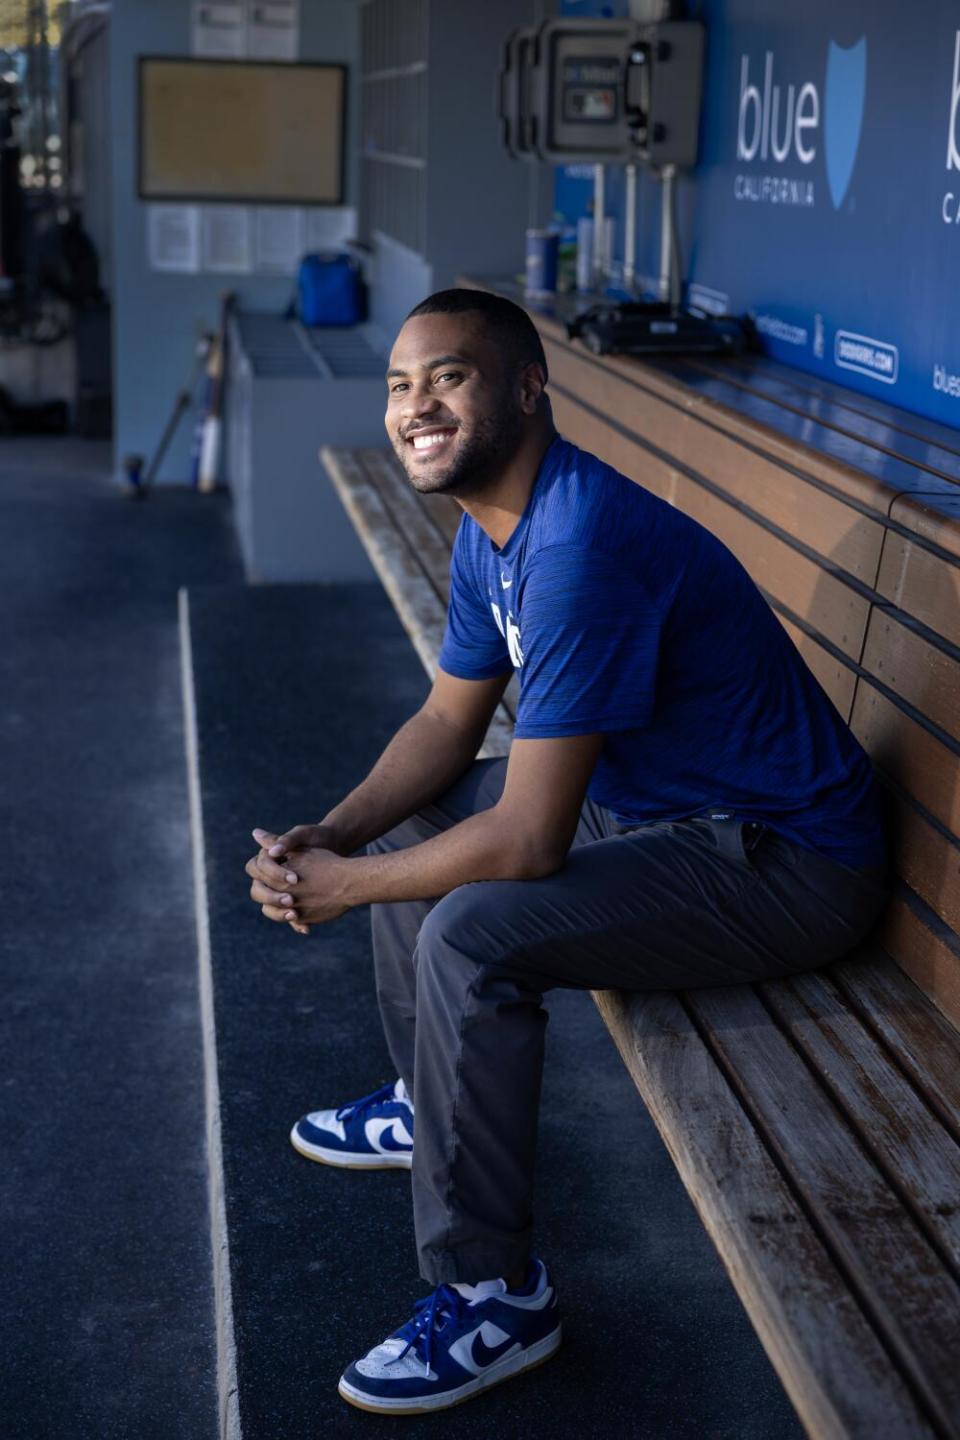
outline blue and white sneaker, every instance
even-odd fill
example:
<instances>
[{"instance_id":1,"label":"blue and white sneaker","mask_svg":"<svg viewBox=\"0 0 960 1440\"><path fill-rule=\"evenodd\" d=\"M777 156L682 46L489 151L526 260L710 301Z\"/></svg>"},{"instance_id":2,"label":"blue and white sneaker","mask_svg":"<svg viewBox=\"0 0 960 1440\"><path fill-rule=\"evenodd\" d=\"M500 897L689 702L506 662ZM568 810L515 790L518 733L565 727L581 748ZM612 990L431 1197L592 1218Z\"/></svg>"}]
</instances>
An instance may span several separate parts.
<instances>
[{"instance_id":1,"label":"blue and white sneaker","mask_svg":"<svg viewBox=\"0 0 960 1440\"><path fill-rule=\"evenodd\" d=\"M394 1084L388 1084L367 1096L336 1109L313 1112L302 1118L294 1126L289 1137L295 1149L309 1159L336 1166L369 1169L392 1168L410 1168L412 1163L414 1116L413 1107L401 1078Z\"/></svg>"},{"instance_id":2,"label":"blue and white sneaker","mask_svg":"<svg viewBox=\"0 0 960 1440\"><path fill-rule=\"evenodd\" d=\"M502 1278L474 1284L445 1284L416 1304L413 1318L363 1358L351 1364L338 1382L341 1398L363 1410L393 1414L415 1414L448 1408L550 1358L562 1343L557 1293L541 1260L531 1260L525 1287L511 1292Z\"/></svg>"}]
</instances>

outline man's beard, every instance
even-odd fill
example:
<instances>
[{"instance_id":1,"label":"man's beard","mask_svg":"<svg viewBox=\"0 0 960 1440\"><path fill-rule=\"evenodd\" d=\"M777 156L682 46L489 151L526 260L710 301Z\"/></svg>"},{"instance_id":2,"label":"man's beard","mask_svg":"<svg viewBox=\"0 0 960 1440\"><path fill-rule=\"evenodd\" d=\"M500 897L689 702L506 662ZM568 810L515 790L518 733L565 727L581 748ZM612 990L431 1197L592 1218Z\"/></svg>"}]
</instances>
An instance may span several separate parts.
<instances>
[{"instance_id":1,"label":"man's beard","mask_svg":"<svg viewBox=\"0 0 960 1440\"><path fill-rule=\"evenodd\" d=\"M420 493L444 494L465 499L479 495L498 479L516 453L522 440L523 430L521 414L505 403L503 414L507 418L487 418L478 422L467 440L462 444L446 467L441 469L421 470L410 460L407 441L403 440L400 458L411 484ZM509 392L503 399L509 400Z\"/></svg>"}]
</instances>

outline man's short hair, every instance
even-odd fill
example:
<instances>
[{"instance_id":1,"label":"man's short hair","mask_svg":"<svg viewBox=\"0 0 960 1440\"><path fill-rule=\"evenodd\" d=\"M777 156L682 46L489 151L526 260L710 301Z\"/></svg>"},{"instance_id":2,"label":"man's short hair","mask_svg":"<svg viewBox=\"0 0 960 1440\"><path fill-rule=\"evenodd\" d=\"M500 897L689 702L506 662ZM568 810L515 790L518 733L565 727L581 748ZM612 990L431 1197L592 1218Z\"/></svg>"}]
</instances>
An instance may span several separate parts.
<instances>
[{"instance_id":1,"label":"man's short hair","mask_svg":"<svg viewBox=\"0 0 960 1440\"><path fill-rule=\"evenodd\" d=\"M421 315L475 313L482 317L488 334L509 364L520 370L533 363L541 366L545 384L548 378L547 364L540 336L526 311L506 298L484 291L467 288L450 288L431 295L414 307L407 316L408 320Z\"/></svg>"}]
</instances>

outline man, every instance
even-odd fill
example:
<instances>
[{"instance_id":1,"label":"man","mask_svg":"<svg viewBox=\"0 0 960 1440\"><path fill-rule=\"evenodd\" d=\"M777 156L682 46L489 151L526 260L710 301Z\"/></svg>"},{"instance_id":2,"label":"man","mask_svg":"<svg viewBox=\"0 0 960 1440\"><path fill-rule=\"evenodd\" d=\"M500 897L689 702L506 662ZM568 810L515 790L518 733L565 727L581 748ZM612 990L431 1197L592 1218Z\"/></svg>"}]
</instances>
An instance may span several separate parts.
<instances>
[{"instance_id":1,"label":"man","mask_svg":"<svg viewBox=\"0 0 960 1440\"><path fill-rule=\"evenodd\" d=\"M737 560L700 525L555 434L543 348L526 314L505 300L466 289L435 294L412 311L396 340L388 371L387 432L415 490L453 495L465 511L454 547L448 620L436 681L422 709L398 732L366 780L320 822L276 836L254 831L261 851L248 865L252 897L270 918L303 931L371 902L378 1000L397 1080L361 1100L303 1117L291 1141L310 1159L359 1169L410 1165L421 1275L436 1288L404 1326L345 1371L339 1393L357 1407L397 1414L444 1408L551 1356L561 1341L556 1292L546 1266L531 1254L532 1171L545 1030L544 991L553 986L647 989L738 983L795 973L845 953L868 931L884 899L884 840L871 766ZM512 671L522 687L510 760L474 760Z\"/></svg>"}]
</instances>

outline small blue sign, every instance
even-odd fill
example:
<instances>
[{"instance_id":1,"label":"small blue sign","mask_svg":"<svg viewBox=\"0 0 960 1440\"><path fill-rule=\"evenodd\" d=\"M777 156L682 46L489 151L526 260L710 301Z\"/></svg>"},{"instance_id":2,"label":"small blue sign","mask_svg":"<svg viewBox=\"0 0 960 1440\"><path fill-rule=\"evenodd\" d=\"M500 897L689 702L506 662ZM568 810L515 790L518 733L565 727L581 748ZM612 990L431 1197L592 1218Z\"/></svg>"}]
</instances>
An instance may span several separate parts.
<instances>
[{"instance_id":1,"label":"small blue sign","mask_svg":"<svg viewBox=\"0 0 960 1440\"><path fill-rule=\"evenodd\" d=\"M828 48L825 85L824 135L827 177L834 208L839 210L847 193L858 151L862 128L866 90L867 46L866 38L862 36L857 43L848 49L844 49L831 39Z\"/></svg>"}]
</instances>

